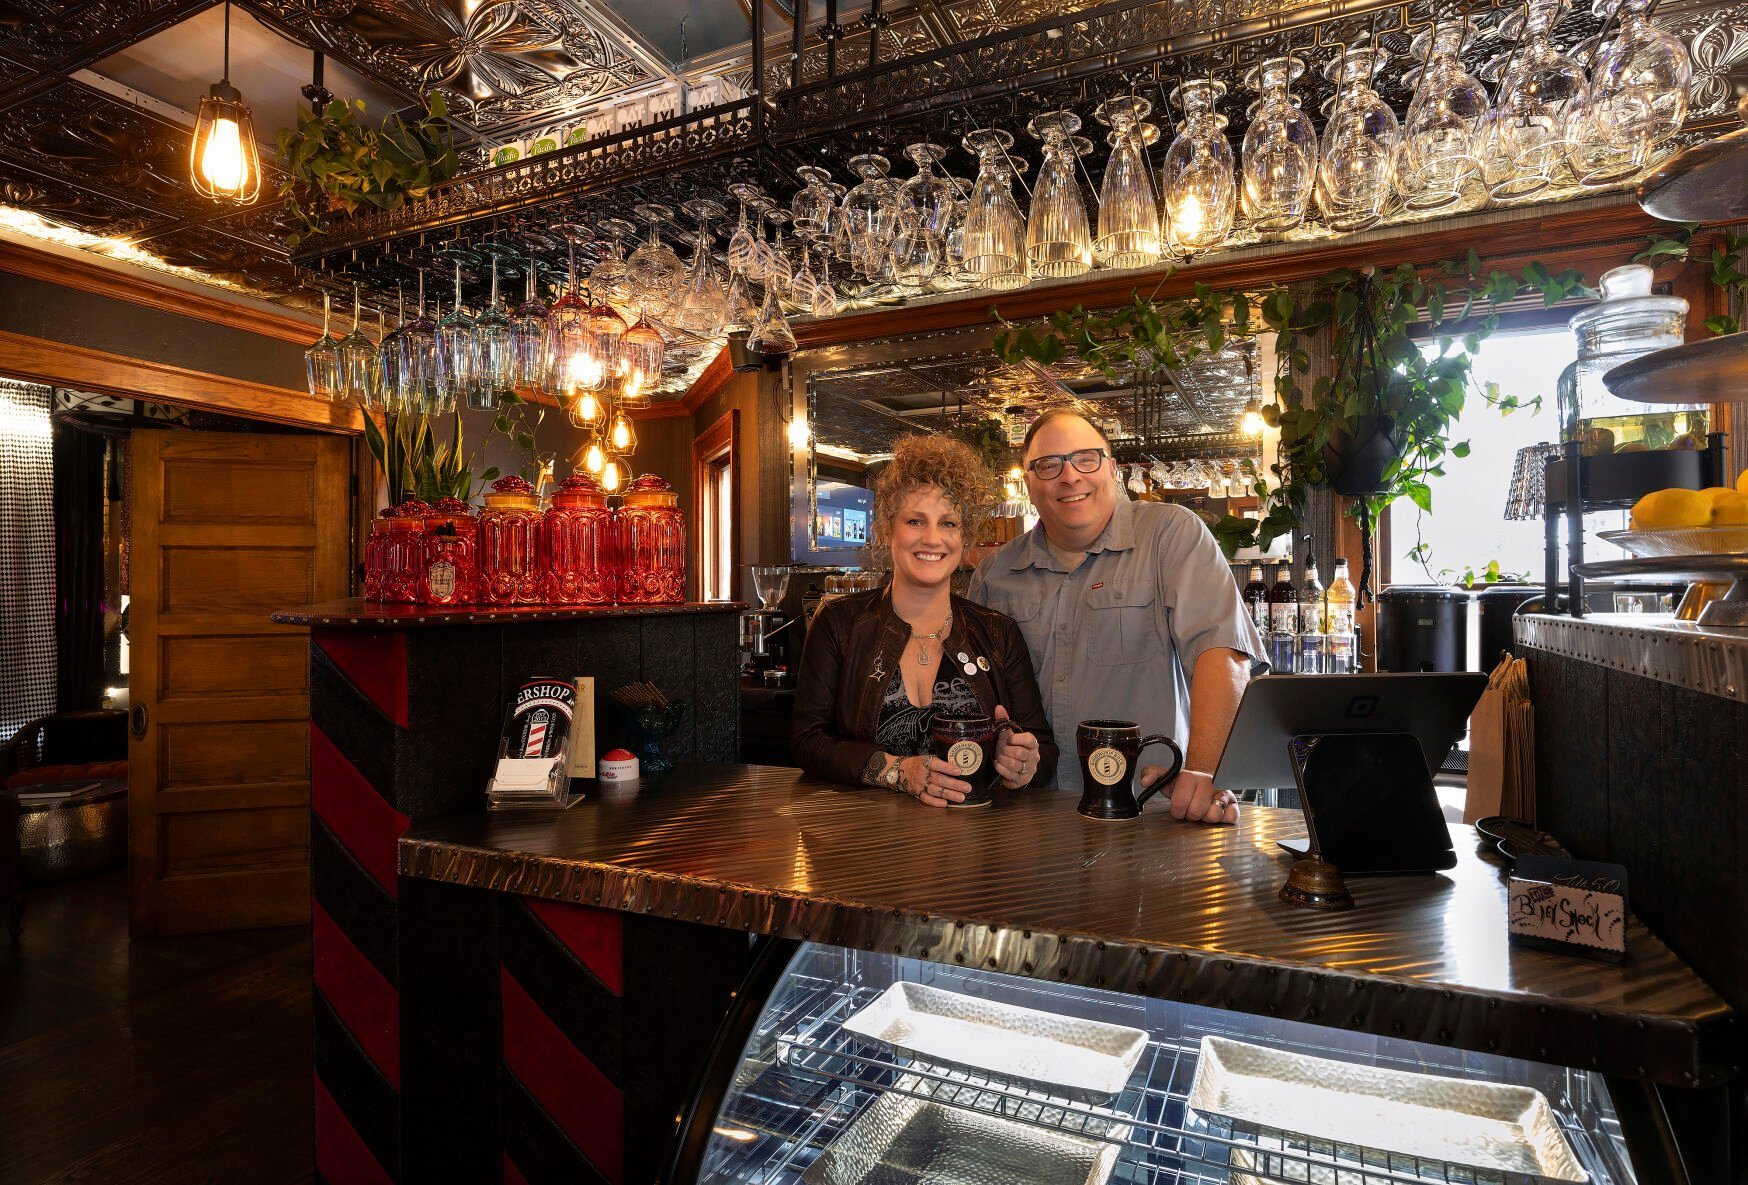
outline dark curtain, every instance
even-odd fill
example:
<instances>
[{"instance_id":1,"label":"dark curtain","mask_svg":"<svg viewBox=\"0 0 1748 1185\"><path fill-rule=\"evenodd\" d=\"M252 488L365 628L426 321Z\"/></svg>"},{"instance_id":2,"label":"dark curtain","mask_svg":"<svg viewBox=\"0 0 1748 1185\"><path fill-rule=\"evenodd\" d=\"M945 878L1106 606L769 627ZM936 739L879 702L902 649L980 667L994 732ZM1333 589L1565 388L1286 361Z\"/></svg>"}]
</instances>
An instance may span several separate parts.
<instances>
[{"instance_id":1,"label":"dark curtain","mask_svg":"<svg viewBox=\"0 0 1748 1185\"><path fill-rule=\"evenodd\" d=\"M104 563L105 438L58 422L53 429L54 511L56 545L55 622L57 648L57 710L68 711L101 707L104 671L102 626Z\"/></svg>"}]
</instances>

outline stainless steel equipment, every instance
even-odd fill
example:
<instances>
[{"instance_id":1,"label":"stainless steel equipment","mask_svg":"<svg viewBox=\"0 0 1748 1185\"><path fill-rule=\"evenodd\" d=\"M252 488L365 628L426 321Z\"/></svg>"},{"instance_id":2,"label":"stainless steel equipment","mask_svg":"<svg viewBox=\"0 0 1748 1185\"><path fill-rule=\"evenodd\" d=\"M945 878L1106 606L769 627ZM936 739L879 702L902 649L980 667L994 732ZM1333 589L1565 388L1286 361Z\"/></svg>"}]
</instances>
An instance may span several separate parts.
<instances>
[{"instance_id":1,"label":"stainless steel equipment","mask_svg":"<svg viewBox=\"0 0 1748 1185\"><path fill-rule=\"evenodd\" d=\"M788 590L791 572L787 566L754 565L751 570L754 589L761 602L760 608L744 611L740 618L740 644L743 674L779 684L785 682L783 678L771 679L767 673L789 669L787 639L776 640L794 621L779 607Z\"/></svg>"}]
</instances>

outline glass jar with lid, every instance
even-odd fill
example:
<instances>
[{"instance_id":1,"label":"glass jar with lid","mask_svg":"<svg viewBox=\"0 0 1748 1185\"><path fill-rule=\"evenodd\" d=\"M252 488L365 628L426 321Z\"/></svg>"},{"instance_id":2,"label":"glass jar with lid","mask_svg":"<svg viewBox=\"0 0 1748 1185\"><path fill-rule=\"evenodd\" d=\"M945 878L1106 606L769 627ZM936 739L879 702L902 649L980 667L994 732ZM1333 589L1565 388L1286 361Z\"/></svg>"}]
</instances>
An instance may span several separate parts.
<instances>
[{"instance_id":1,"label":"glass jar with lid","mask_svg":"<svg viewBox=\"0 0 1748 1185\"><path fill-rule=\"evenodd\" d=\"M587 472L579 471L566 478L552 498L544 520L546 562L548 567L547 599L558 604L604 605L613 603L616 594L615 535L613 517L600 482Z\"/></svg>"},{"instance_id":2,"label":"glass jar with lid","mask_svg":"<svg viewBox=\"0 0 1748 1185\"><path fill-rule=\"evenodd\" d=\"M472 603L477 575L476 552L476 521L473 509L468 503L453 497L439 499L426 518L419 578L419 600L422 604L438 606L466 605Z\"/></svg>"},{"instance_id":3,"label":"glass jar with lid","mask_svg":"<svg viewBox=\"0 0 1748 1185\"><path fill-rule=\"evenodd\" d=\"M645 474L633 480L624 493L619 514L619 602L626 604L683 604L686 588L686 527L676 494L668 481L654 474Z\"/></svg>"},{"instance_id":4,"label":"glass jar with lid","mask_svg":"<svg viewBox=\"0 0 1748 1185\"><path fill-rule=\"evenodd\" d=\"M515 473L497 480L485 497L485 505L480 513L477 526L478 556L477 600L481 603L501 606L542 603L545 581L541 542L543 520L538 496L530 482Z\"/></svg>"},{"instance_id":5,"label":"glass jar with lid","mask_svg":"<svg viewBox=\"0 0 1748 1185\"><path fill-rule=\"evenodd\" d=\"M1639 263L1614 268L1601 277L1602 301L1573 315L1568 323L1577 341L1578 359L1561 374L1557 389L1563 441L1579 440L1584 455L1602 455L1623 451L1703 446L1707 429L1706 405L1641 404L1622 400L1609 393L1602 378L1611 368L1655 350L1683 344L1688 302L1680 297L1652 294L1652 269Z\"/></svg>"},{"instance_id":6,"label":"glass jar with lid","mask_svg":"<svg viewBox=\"0 0 1748 1185\"><path fill-rule=\"evenodd\" d=\"M381 600L384 565L384 553L394 512L393 508L384 508L373 522L364 544L364 566L363 595L368 600Z\"/></svg>"},{"instance_id":7,"label":"glass jar with lid","mask_svg":"<svg viewBox=\"0 0 1748 1185\"><path fill-rule=\"evenodd\" d=\"M378 599L391 603L413 604L418 602L419 577L422 565L421 545L429 506L418 499L407 499L393 509L380 551L381 575Z\"/></svg>"}]
</instances>

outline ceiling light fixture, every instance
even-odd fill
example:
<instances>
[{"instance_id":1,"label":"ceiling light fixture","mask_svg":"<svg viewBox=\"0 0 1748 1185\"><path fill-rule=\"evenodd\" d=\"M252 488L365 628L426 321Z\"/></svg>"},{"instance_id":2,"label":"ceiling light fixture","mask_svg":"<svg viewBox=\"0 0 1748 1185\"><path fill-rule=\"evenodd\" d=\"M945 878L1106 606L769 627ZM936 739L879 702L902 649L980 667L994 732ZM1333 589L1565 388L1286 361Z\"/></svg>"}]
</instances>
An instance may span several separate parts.
<instances>
[{"instance_id":1,"label":"ceiling light fixture","mask_svg":"<svg viewBox=\"0 0 1748 1185\"><path fill-rule=\"evenodd\" d=\"M1250 437L1257 437L1262 434L1265 422L1261 413L1260 403L1253 395L1245 405L1240 424L1240 430L1243 435Z\"/></svg>"},{"instance_id":2,"label":"ceiling light fixture","mask_svg":"<svg viewBox=\"0 0 1748 1185\"><path fill-rule=\"evenodd\" d=\"M258 195L262 176L250 110L242 101L241 93L229 83L229 3L225 4L224 72L220 81L212 85L200 103L191 154L191 178L196 191L209 199L241 205L252 204Z\"/></svg>"}]
</instances>

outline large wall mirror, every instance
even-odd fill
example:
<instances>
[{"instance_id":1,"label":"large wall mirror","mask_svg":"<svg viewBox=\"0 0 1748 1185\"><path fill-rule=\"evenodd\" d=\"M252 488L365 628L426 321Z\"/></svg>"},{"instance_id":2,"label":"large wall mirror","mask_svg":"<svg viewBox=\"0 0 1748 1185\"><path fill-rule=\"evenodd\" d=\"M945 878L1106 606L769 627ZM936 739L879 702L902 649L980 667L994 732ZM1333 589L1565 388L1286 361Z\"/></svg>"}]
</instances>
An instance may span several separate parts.
<instances>
[{"instance_id":1,"label":"large wall mirror","mask_svg":"<svg viewBox=\"0 0 1748 1185\"><path fill-rule=\"evenodd\" d=\"M1264 394L1259 376L1273 373L1273 360L1258 358L1258 340L1235 341L1156 385L1111 380L1073 359L1049 368L1006 365L990 349L993 328L986 327L803 351L795 356L791 370L793 413L810 427L807 444L795 443L791 523L791 559L798 564L859 567L865 563L872 532L872 485L898 437L909 432L945 432L963 438L982 454L1000 479L1017 473L1019 450L1012 446L1035 416L1047 409L1070 406L1099 424L1113 441L1125 487L1133 498L1181 501L1212 519L1253 506L1248 490L1267 463L1267 441L1245 428L1246 412L1254 412ZM1022 482L1007 481L1005 501L992 528L996 543L1023 530L1029 513Z\"/></svg>"}]
</instances>

